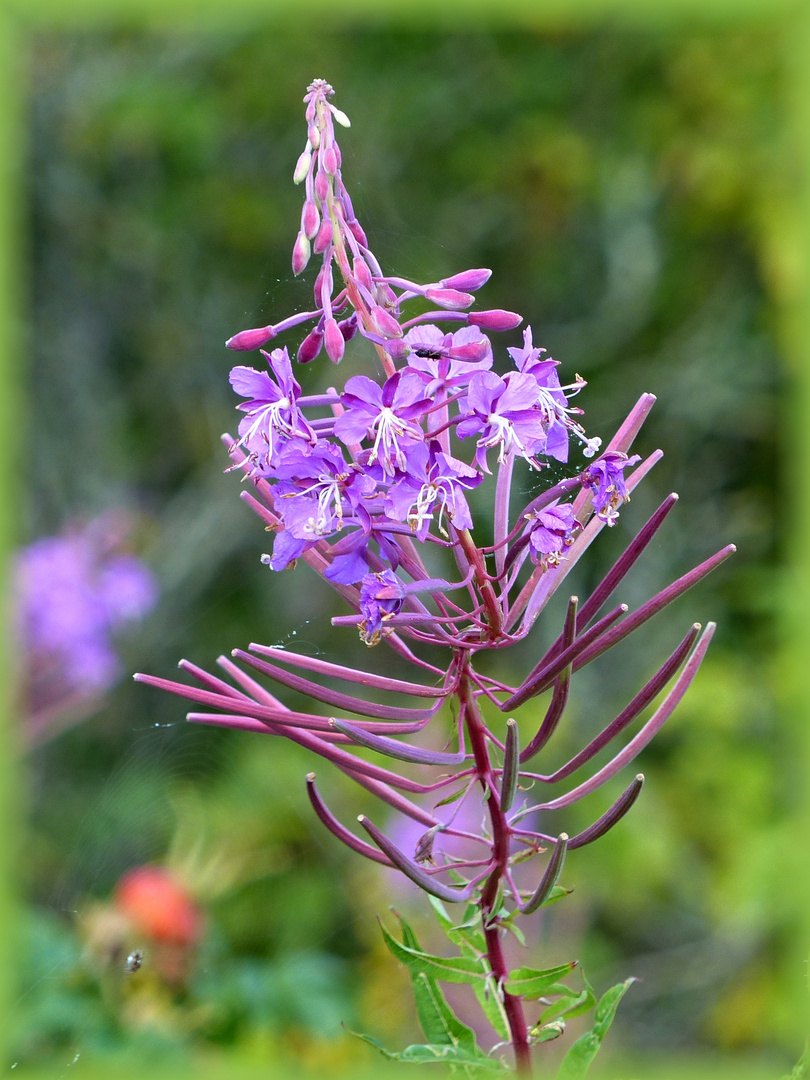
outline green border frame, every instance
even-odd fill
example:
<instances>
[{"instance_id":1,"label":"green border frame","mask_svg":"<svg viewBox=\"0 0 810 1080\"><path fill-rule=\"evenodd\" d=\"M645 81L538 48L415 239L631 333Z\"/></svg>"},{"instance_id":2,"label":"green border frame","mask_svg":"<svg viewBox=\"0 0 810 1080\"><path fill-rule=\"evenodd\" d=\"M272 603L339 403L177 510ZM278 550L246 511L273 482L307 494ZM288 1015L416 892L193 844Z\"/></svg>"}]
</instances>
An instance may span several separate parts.
<instances>
[{"instance_id":1,"label":"green border frame","mask_svg":"<svg viewBox=\"0 0 810 1080\"><path fill-rule=\"evenodd\" d=\"M678 29L729 31L755 23L777 28L783 41L784 113L800 169L798 197L793 208L794 290L779 315L785 382L782 456L785 534L781 589L783 645L780 686L782 717L791 727L810 782L810 463L810 442L805 434L810 423L810 0L440 0L412 0L384 5L378 0L145 0L8 0L0 5L0 463L0 553L7 557L17 541L15 508L20 491L23 390L19 372L24 368L26 349L19 313L27 303L20 267L25 265L25 186L26 134L24 120L27 42L34 32L102 29L114 26L170 31L213 30L222 25L312 20L314 33L339 21L342 27L435 25L437 29L529 26L534 30L607 26L636 31ZM0 1033L12 992L16 937L14 932L19 798L23 790L14 731L10 673L14 662L14 642L7 634L11 647L0 653L0 731L0 911L0 999ZM766 868L784 904L786 892L796 928L796 972L788 989L795 1005L796 1058L810 1032L810 974L805 966L810 944L810 786L793 777L797 789L788 798L795 812L772 867ZM780 1080L771 1072L724 1058L634 1062L611 1072L611 1080ZM205 1080L267 1078L268 1068L245 1068L224 1059L219 1067L205 1067ZM370 1059L369 1069L352 1077L414 1076L413 1066L389 1067ZM106 1078L110 1069L82 1068L80 1076ZM154 1079L189 1074L149 1068ZM117 1069L117 1080L128 1080L130 1070ZM594 1079L608 1080L596 1063ZM3 615L7 614L7 588L3 589ZM8 558L0 563L6 585ZM285 1070L283 1076L306 1076Z\"/></svg>"}]
</instances>

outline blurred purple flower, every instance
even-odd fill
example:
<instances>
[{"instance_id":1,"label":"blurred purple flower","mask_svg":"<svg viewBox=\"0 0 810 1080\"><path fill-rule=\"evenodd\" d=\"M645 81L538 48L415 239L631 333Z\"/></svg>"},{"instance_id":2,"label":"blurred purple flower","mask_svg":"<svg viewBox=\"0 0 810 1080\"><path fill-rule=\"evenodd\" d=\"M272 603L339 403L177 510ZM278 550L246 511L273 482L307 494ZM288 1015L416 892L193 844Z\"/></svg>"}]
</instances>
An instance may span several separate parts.
<instances>
[{"instance_id":1,"label":"blurred purple flower","mask_svg":"<svg viewBox=\"0 0 810 1080\"><path fill-rule=\"evenodd\" d=\"M157 585L150 571L134 556L120 552L121 520L109 515L93 521L83 529L36 540L19 552L15 566L16 619L24 656L26 708L33 717L45 710L53 717L61 705L74 708L78 698L96 696L108 689L120 675L119 661L112 642L112 634L127 624L142 619L157 601Z\"/></svg>"}]
</instances>

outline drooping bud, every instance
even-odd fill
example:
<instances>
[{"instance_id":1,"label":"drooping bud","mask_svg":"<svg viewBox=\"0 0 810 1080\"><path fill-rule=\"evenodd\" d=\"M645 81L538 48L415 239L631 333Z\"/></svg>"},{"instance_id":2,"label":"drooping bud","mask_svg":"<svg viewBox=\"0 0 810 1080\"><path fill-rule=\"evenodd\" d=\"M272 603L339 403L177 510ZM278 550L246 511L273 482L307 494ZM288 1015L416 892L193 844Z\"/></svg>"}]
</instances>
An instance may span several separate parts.
<instances>
[{"instance_id":1,"label":"drooping bud","mask_svg":"<svg viewBox=\"0 0 810 1080\"><path fill-rule=\"evenodd\" d=\"M344 338L337 323L333 318L326 321L324 332L324 343L327 354L334 363L339 363L343 356L345 343Z\"/></svg>"},{"instance_id":2,"label":"drooping bud","mask_svg":"<svg viewBox=\"0 0 810 1080\"><path fill-rule=\"evenodd\" d=\"M294 182L297 186L305 179L308 174L311 162L311 147L308 143L305 149L300 156L296 165L293 177Z\"/></svg>"},{"instance_id":3,"label":"drooping bud","mask_svg":"<svg viewBox=\"0 0 810 1080\"><path fill-rule=\"evenodd\" d=\"M329 182L326 173L322 171L317 171L315 178L314 188L317 199L322 203L326 201L329 190Z\"/></svg>"},{"instance_id":4,"label":"drooping bud","mask_svg":"<svg viewBox=\"0 0 810 1080\"><path fill-rule=\"evenodd\" d=\"M425 295L427 299L438 306L447 310L462 310L468 307L474 302L474 298L471 294L452 289L427 289Z\"/></svg>"},{"instance_id":5,"label":"drooping bud","mask_svg":"<svg viewBox=\"0 0 810 1080\"><path fill-rule=\"evenodd\" d=\"M368 266L364 259L360 256L356 256L353 261L353 273L358 282L369 291L372 291L374 287L370 271Z\"/></svg>"},{"instance_id":6,"label":"drooping bud","mask_svg":"<svg viewBox=\"0 0 810 1080\"><path fill-rule=\"evenodd\" d=\"M316 327L310 333L304 340L298 350L296 360L300 363L308 363L315 359L320 353L323 343L324 333Z\"/></svg>"},{"instance_id":7,"label":"drooping bud","mask_svg":"<svg viewBox=\"0 0 810 1080\"><path fill-rule=\"evenodd\" d=\"M319 230L320 222L320 215L314 200L306 200L302 212L301 224L302 230L307 238L311 240L315 237Z\"/></svg>"},{"instance_id":8,"label":"drooping bud","mask_svg":"<svg viewBox=\"0 0 810 1080\"><path fill-rule=\"evenodd\" d=\"M330 145L325 148L322 159L323 168L326 173L333 176L338 172L338 164L337 157L334 146Z\"/></svg>"},{"instance_id":9,"label":"drooping bud","mask_svg":"<svg viewBox=\"0 0 810 1080\"><path fill-rule=\"evenodd\" d=\"M338 323L338 327L343 337L344 341L349 341L356 335L358 327L357 313L354 313L346 319Z\"/></svg>"},{"instance_id":10,"label":"drooping bud","mask_svg":"<svg viewBox=\"0 0 810 1080\"><path fill-rule=\"evenodd\" d=\"M276 336L276 330L272 325L267 327L246 330L238 333L226 341L226 348L237 351L251 351L261 347Z\"/></svg>"},{"instance_id":11,"label":"drooping bud","mask_svg":"<svg viewBox=\"0 0 810 1080\"><path fill-rule=\"evenodd\" d=\"M454 346L449 349L448 354L451 358L457 359L469 362L475 362L483 359L488 355L490 348L489 342L482 338L481 340L458 346Z\"/></svg>"},{"instance_id":12,"label":"drooping bud","mask_svg":"<svg viewBox=\"0 0 810 1080\"><path fill-rule=\"evenodd\" d=\"M357 220L347 222L347 226L358 243L364 248L368 248L368 241L365 233Z\"/></svg>"},{"instance_id":13,"label":"drooping bud","mask_svg":"<svg viewBox=\"0 0 810 1080\"><path fill-rule=\"evenodd\" d=\"M346 128L351 127L351 122L347 115L341 110L337 108L333 105L329 104L329 108L336 122L337 122L342 126Z\"/></svg>"},{"instance_id":14,"label":"drooping bud","mask_svg":"<svg viewBox=\"0 0 810 1080\"><path fill-rule=\"evenodd\" d=\"M441 280L440 284L445 288L458 289L465 291L475 291L488 281L493 271L487 269L472 269Z\"/></svg>"},{"instance_id":15,"label":"drooping bud","mask_svg":"<svg viewBox=\"0 0 810 1080\"><path fill-rule=\"evenodd\" d=\"M320 146L320 131L314 123L310 123L308 127L308 139L313 149L317 151Z\"/></svg>"},{"instance_id":16,"label":"drooping bud","mask_svg":"<svg viewBox=\"0 0 810 1080\"><path fill-rule=\"evenodd\" d=\"M394 362L405 360L413 351L411 347L402 339L395 339L385 342L385 350Z\"/></svg>"},{"instance_id":17,"label":"drooping bud","mask_svg":"<svg viewBox=\"0 0 810 1080\"><path fill-rule=\"evenodd\" d=\"M303 232L299 232L294 246L292 260L292 267L293 273L296 277L305 269L309 261L311 252L311 247L310 242Z\"/></svg>"},{"instance_id":18,"label":"drooping bud","mask_svg":"<svg viewBox=\"0 0 810 1080\"><path fill-rule=\"evenodd\" d=\"M317 254L321 254L331 245L333 238L333 226L330 219L324 218L321 223L319 230L313 242L313 251Z\"/></svg>"},{"instance_id":19,"label":"drooping bud","mask_svg":"<svg viewBox=\"0 0 810 1080\"><path fill-rule=\"evenodd\" d=\"M387 338L400 338L404 335L402 329L397 321L387 312L382 308L377 306L372 309L372 317L380 333Z\"/></svg>"},{"instance_id":20,"label":"drooping bud","mask_svg":"<svg viewBox=\"0 0 810 1080\"><path fill-rule=\"evenodd\" d=\"M521 315L501 309L494 309L486 311L469 313L467 319L469 324L495 331L506 331L516 327L524 320Z\"/></svg>"}]
</instances>

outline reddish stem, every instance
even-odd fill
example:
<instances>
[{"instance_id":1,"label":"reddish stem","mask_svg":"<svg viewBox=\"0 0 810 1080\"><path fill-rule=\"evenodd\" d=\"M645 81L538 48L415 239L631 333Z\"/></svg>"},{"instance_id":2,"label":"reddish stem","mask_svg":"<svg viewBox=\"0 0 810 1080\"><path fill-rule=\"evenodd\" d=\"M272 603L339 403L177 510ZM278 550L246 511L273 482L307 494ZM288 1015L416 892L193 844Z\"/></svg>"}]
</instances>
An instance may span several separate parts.
<instances>
[{"instance_id":1,"label":"reddish stem","mask_svg":"<svg viewBox=\"0 0 810 1080\"><path fill-rule=\"evenodd\" d=\"M465 719L475 763L476 776L483 788L488 801L493 837L493 867L481 894L480 905L490 967L498 987L503 992L503 1006L510 1032L518 1073L524 1076L531 1076L532 1068L528 1031L521 999L503 990L508 974L508 970L501 944L499 922L495 914L501 880L508 871L511 830L501 806L487 743L487 730L476 701L470 679L469 657L465 654L460 658L460 673L457 691Z\"/></svg>"}]
</instances>

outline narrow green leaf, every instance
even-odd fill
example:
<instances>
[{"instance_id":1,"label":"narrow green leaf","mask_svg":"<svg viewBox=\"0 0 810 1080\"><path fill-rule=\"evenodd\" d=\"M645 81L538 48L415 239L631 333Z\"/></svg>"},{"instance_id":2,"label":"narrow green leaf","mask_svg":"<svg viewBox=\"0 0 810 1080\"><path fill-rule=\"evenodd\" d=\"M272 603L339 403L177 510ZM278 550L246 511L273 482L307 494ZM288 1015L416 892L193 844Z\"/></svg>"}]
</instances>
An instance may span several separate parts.
<instances>
[{"instance_id":1,"label":"narrow green leaf","mask_svg":"<svg viewBox=\"0 0 810 1080\"><path fill-rule=\"evenodd\" d=\"M491 974L484 984L474 984L473 989L480 1006L487 1019L503 1041L508 1041L510 1037L507 1017L503 1006L502 995L498 992L496 980Z\"/></svg>"},{"instance_id":2,"label":"narrow green leaf","mask_svg":"<svg viewBox=\"0 0 810 1080\"><path fill-rule=\"evenodd\" d=\"M447 796L435 804L434 809L446 805L453 803L464 795L468 789L466 786Z\"/></svg>"},{"instance_id":3,"label":"narrow green leaf","mask_svg":"<svg viewBox=\"0 0 810 1080\"><path fill-rule=\"evenodd\" d=\"M556 1080L582 1080L598 1051L615 1015L618 1004L635 979L630 978L623 983L610 988L601 998L596 1008L593 1028L575 1042L562 1061Z\"/></svg>"},{"instance_id":4,"label":"narrow green leaf","mask_svg":"<svg viewBox=\"0 0 810 1080\"><path fill-rule=\"evenodd\" d=\"M807 1076L810 1071L810 1042L806 1045L802 1055L790 1074L782 1078L782 1080L802 1080Z\"/></svg>"},{"instance_id":5,"label":"narrow green leaf","mask_svg":"<svg viewBox=\"0 0 810 1080\"><path fill-rule=\"evenodd\" d=\"M389 1051L377 1040L371 1036L346 1028L347 1032L371 1046L389 1060L420 1064L429 1063L443 1063L451 1068L460 1067L465 1073L476 1070L484 1070L488 1072L505 1072L509 1069L502 1061L491 1058L478 1049L470 1050L450 1045L413 1044L402 1051Z\"/></svg>"},{"instance_id":6,"label":"narrow green leaf","mask_svg":"<svg viewBox=\"0 0 810 1080\"><path fill-rule=\"evenodd\" d=\"M448 982L474 984L485 979L487 975L486 964L482 961L467 957L449 958L434 956L404 945L397 941L381 924L382 933L387 946L394 956L408 967L412 974L424 973L430 977Z\"/></svg>"},{"instance_id":7,"label":"narrow green leaf","mask_svg":"<svg viewBox=\"0 0 810 1080\"><path fill-rule=\"evenodd\" d=\"M572 991L569 997L562 997L547 1007L541 1014L538 1020L538 1025L544 1025L564 1017L572 1018L592 1009L596 1000L588 990L583 990L577 993Z\"/></svg>"},{"instance_id":8,"label":"narrow green leaf","mask_svg":"<svg viewBox=\"0 0 810 1080\"><path fill-rule=\"evenodd\" d=\"M452 1045L474 1050L476 1045L474 1032L455 1016L447 1002L436 980L423 972L415 972L412 968L410 972L419 1023L429 1044L436 1045ZM415 934L410 925L398 912L393 911L401 925L403 936L403 945L417 951L422 951Z\"/></svg>"},{"instance_id":9,"label":"narrow green leaf","mask_svg":"<svg viewBox=\"0 0 810 1080\"><path fill-rule=\"evenodd\" d=\"M472 1052L477 1050L475 1033L456 1016L448 1004L436 980L421 973L412 977L421 1027L428 1041L435 1045L452 1045Z\"/></svg>"},{"instance_id":10,"label":"narrow green leaf","mask_svg":"<svg viewBox=\"0 0 810 1080\"><path fill-rule=\"evenodd\" d=\"M538 970L527 967L522 967L510 973L504 988L510 994L524 998L533 999L549 994L562 994L569 997L574 995L574 991L557 981L569 974L577 965L576 961L570 962L547 970Z\"/></svg>"}]
</instances>

